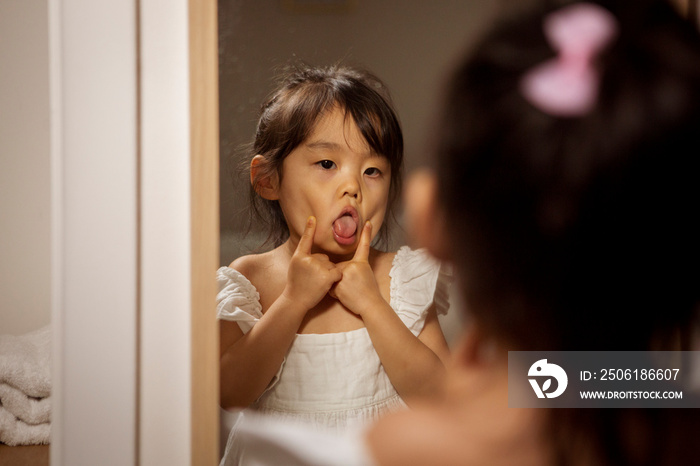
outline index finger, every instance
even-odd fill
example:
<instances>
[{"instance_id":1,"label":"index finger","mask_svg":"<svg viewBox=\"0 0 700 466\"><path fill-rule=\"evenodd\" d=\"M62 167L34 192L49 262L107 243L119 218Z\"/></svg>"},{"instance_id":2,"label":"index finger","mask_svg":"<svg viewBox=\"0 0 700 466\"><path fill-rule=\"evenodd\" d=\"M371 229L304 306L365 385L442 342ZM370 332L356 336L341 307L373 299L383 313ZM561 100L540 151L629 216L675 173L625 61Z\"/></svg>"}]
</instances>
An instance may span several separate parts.
<instances>
[{"instance_id":1,"label":"index finger","mask_svg":"<svg viewBox=\"0 0 700 466\"><path fill-rule=\"evenodd\" d=\"M310 216L307 220L305 229L301 237L297 247L296 251L301 253L310 254L312 247L316 224L316 220L314 216Z\"/></svg>"},{"instance_id":2,"label":"index finger","mask_svg":"<svg viewBox=\"0 0 700 466\"><path fill-rule=\"evenodd\" d=\"M370 221L366 221L363 227L359 241L357 249L353 258L353 261L368 261L369 253L370 252L371 234L372 226Z\"/></svg>"}]
</instances>

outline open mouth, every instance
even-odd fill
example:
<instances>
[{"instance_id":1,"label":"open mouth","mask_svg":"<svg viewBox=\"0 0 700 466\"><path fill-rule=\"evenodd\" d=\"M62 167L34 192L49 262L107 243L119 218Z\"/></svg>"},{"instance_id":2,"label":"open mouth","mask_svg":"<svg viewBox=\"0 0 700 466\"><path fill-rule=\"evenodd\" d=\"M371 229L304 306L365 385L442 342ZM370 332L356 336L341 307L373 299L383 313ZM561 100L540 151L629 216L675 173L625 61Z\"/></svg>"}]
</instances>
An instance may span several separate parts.
<instances>
[{"instance_id":1,"label":"open mouth","mask_svg":"<svg viewBox=\"0 0 700 466\"><path fill-rule=\"evenodd\" d=\"M341 214L334 222L332 227L335 239L339 244L348 245L354 243L358 228L359 222L359 217L356 210L351 207L346 207L341 213Z\"/></svg>"}]
</instances>

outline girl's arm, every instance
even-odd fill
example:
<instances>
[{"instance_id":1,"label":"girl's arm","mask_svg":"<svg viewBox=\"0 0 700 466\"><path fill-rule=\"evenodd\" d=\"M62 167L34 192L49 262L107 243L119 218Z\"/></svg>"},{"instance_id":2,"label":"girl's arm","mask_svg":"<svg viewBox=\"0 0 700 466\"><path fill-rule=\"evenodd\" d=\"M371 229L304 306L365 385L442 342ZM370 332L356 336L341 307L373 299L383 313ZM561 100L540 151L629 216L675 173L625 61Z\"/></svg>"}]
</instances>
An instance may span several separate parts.
<instances>
[{"instance_id":1,"label":"girl's arm","mask_svg":"<svg viewBox=\"0 0 700 466\"><path fill-rule=\"evenodd\" d=\"M440 395L444 380L448 348L439 326L434 306L430 309L422 333L417 337L408 329L388 303L382 299L383 303L379 302L375 305L369 305L362 316L375 348L391 382L405 401L410 404L412 398L434 397Z\"/></svg>"},{"instance_id":2,"label":"girl's arm","mask_svg":"<svg viewBox=\"0 0 700 466\"><path fill-rule=\"evenodd\" d=\"M256 400L263 392L279 369L284 357L290 346L306 311L289 301L282 295L270 307L245 336L236 322L220 321L220 403L223 408L246 407Z\"/></svg>"},{"instance_id":3,"label":"girl's arm","mask_svg":"<svg viewBox=\"0 0 700 466\"><path fill-rule=\"evenodd\" d=\"M392 383L400 395L408 402L414 397L436 396L440 393L445 372L444 362L447 358L449 351L438 322L435 306L430 307L422 333L418 337L414 336L382 296L368 261L372 225L368 222L363 229L355 257L350 261L342 264L343 273L342 280L337 283L333 291L336 297L349 309L362 317L376 351Z\"/></svg>"},{"instance_id":4,"label":"girl's arm","mask_svg":"<svg viewBox=\"0 0 700 466\"><path fill-rule=\"evenodd\" d=\"M220 403L223 408L248 406L260 396L279 369L286 354L307 311L315 306L325 296L332 285L341 278L341 271L323 254L310 254L315 228L315 218L311 217L290 262L286 287L279 298L269 307L257 323L244 335L236 323L224 321L220 322Z\"/></svg>"}]
</instances>

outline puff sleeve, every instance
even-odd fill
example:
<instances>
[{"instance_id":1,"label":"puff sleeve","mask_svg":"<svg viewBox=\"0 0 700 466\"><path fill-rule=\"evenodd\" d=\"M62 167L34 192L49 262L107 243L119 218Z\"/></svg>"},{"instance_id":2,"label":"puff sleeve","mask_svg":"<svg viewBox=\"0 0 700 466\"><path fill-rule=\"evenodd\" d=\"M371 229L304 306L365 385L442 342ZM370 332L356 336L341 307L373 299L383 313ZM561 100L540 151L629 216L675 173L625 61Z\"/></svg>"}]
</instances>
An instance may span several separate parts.
<instances>
[{"instance_id":1,"label":"puff sleeve","mask_svg":"<svg viewBox=\"0 0 700 466\"><path fill-rule=\"evenodd\" d=\"M400 318L416 337L422 331L429 307L434 303L438 314L446 314L449 308L449 288L452 278L451 270L446 264L442 264L422 249L413 250L405 246L398 250L391 269L391 300L390 304Z\"/></svg>"},{"instance_id":2,"label":"puff sleeve","mask_svg":"<svg viewBox=\"0 0 700 466\"><path fill-rule=\"evenodd\" d=\"M236 270L229 267L221 267L217 272L217 279L219 290L217 297L217 318L221 320L236 321L244 334L248 332L258 321L262 316L262 308L260 301L259 293L254 286L246 277Z\"/></svg>"}]
</instances>

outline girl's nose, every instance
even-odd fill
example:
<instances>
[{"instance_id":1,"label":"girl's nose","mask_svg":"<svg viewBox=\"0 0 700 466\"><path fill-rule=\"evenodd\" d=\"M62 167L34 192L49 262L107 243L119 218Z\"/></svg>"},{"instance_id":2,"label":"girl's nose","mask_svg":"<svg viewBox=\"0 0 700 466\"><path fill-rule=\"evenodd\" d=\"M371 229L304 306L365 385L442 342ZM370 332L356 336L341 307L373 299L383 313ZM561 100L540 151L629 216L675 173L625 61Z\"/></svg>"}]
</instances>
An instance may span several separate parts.
<instances>
[{"instance_id":1,"label":"girl's nose","mask_svg":"<svg viewBox=\"0 0 700 466\"><path fill-rule=\"evenodd\" d=\"M343 181L340 187L342 197L349 196L361 201L361 189L359 180L353 176L347 176Z\"/></svg>"}]
</instances>

